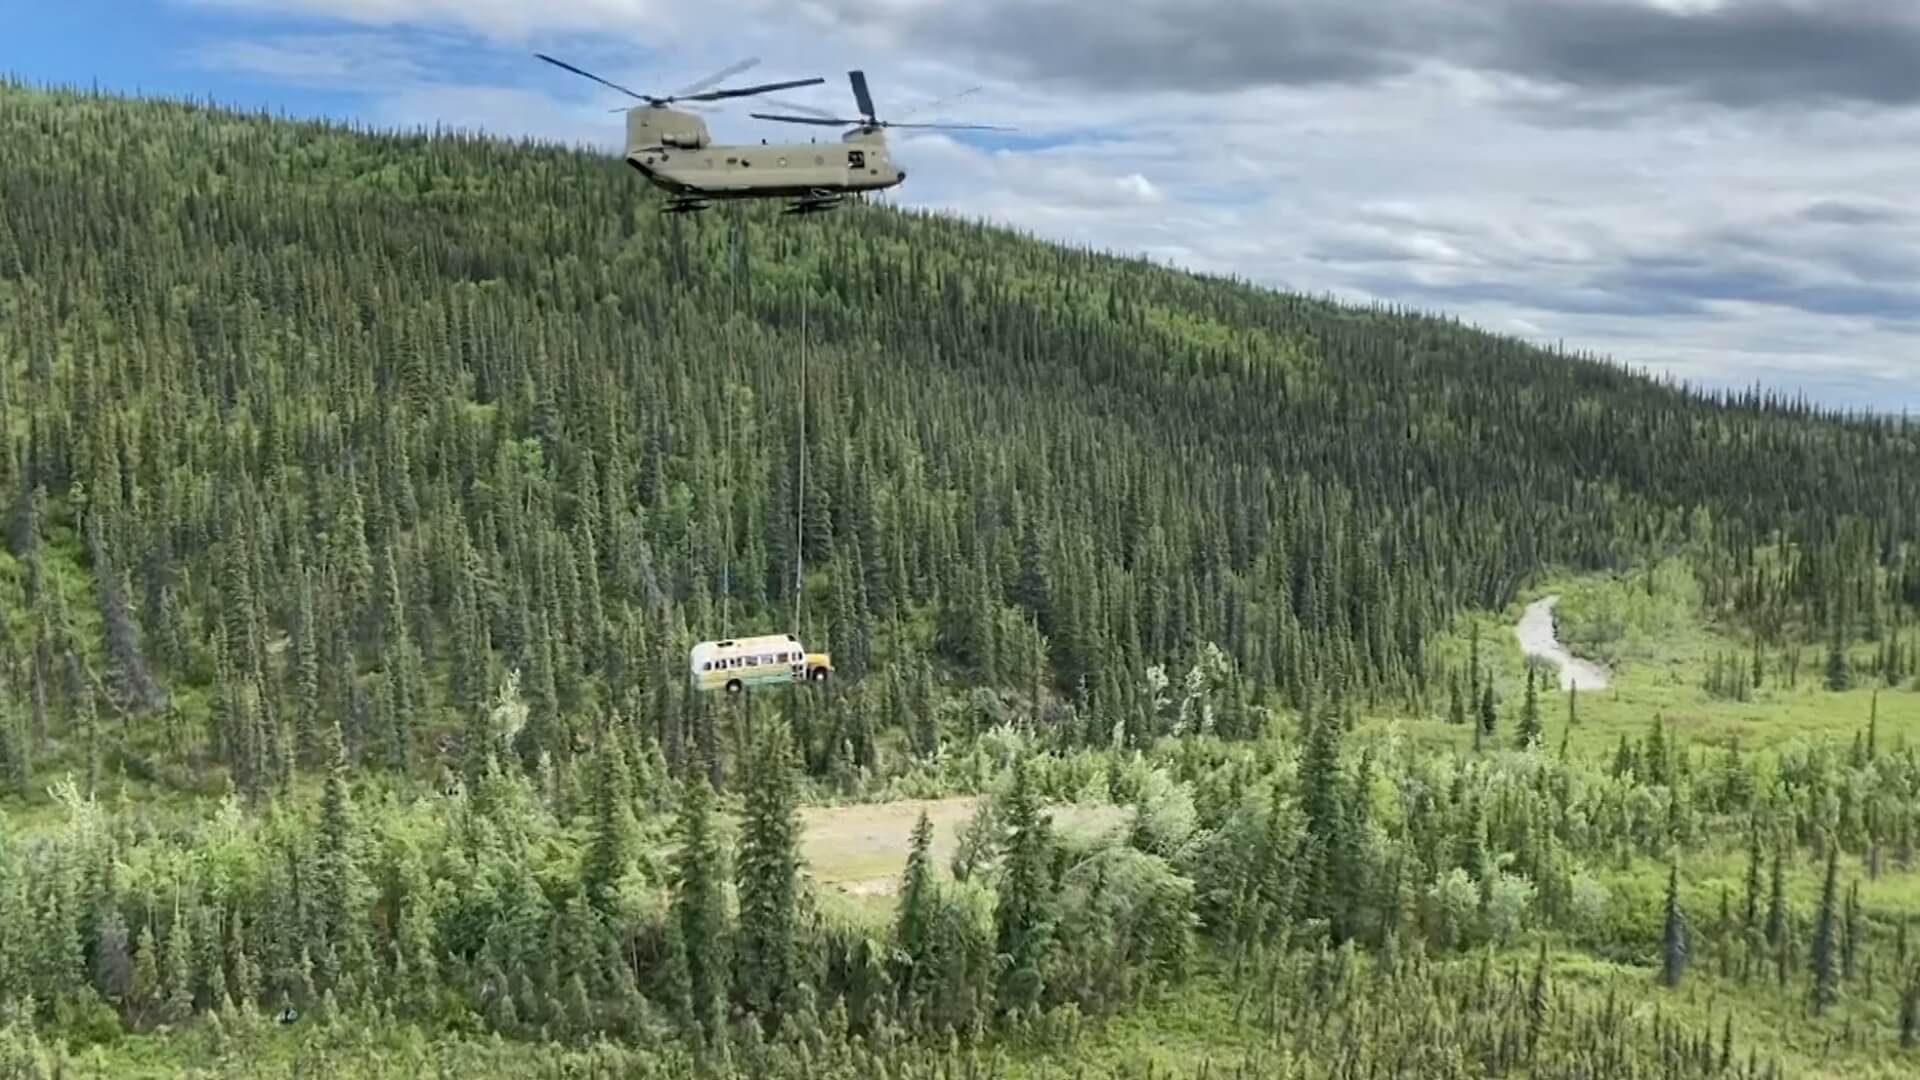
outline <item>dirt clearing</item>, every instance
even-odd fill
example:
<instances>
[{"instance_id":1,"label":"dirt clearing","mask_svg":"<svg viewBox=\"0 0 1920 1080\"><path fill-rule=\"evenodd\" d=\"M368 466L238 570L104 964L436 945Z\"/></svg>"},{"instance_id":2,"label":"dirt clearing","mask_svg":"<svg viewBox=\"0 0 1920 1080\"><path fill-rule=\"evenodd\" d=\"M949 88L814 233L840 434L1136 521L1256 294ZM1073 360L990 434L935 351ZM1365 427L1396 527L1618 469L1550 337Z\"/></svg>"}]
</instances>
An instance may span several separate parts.
<instances>
[{"instance_id":1,"label":"dirt clearing","mask_svg":"<svg viewBox=\"0 0 1920 1080\"><path fill-rule=\"evenodd\" d=\"M893 894L905 865L913 828L923 809L934 827L932 850L935 865L944 868L955 849L959 835L974 814L978 798L967 796L936 800L917 800L835 807L804 807L799 811L803 826L802 855L816 881L823 887L857 897L885 897ZM1048 807L1056 832L1082 836L1122 824L1129 811L1110 805L1064 805Z\"/></svg>"}]
</instances>

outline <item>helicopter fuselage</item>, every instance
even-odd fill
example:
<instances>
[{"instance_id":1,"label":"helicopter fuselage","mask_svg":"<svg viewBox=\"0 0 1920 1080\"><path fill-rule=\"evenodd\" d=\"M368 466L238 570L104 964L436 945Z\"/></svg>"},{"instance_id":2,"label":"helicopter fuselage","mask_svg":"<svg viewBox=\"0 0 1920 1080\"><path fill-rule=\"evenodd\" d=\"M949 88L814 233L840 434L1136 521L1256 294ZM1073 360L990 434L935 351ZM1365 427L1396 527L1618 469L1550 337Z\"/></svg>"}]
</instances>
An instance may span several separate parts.
<instances>
[{"instance_id":1,"label":"helicopter fuselage","mask_svg":"<svg viewBox=\"0 0 1920 1080\"><path fill-rule=\"evenodd\" d=\"M863 129L850 130L837 142L717 145L712 143L703 120L687 112L647 105L629 110L626 162L654 185L678 197L703 199L806 198L882 190L901 184L907 173L892 163L883 134Z\"/></svg>"}]
</instances>

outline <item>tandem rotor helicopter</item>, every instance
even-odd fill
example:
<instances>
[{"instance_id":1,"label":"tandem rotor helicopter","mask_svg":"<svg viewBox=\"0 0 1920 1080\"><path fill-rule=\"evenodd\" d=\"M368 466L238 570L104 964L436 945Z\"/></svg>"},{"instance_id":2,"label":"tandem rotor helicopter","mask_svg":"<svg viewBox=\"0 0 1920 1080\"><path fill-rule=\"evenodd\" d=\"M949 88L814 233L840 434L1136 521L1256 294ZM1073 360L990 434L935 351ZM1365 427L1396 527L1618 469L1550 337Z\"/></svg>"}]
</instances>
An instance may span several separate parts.
<instances>
[{"instance_id":1,"label":"tandem rotor helicopter","mask_svg":"<svg viewBox=\"0 0 1920 1080\"><path fill-rule=\"evenodd\" d=\"M801 214L833 209L848 197L891 188L904 181L908 173L890 160L884 129L1013 130L989 125L929 123L912 124L878 119L863 70L847 72L860 115L859 119L840 118L807 107L782 103L782 107L809 115L749 114L763 120L830 127L849 127L839 145L814 143L758 144L714 144L704 120L693 112L669 107L676 102L707 102L823 83L819 77L723 89L707 88L758 63L755 59L745 60L669 96L641 94L550 56L536 52L537 58L646 102L626 109L626 163L669 196L662 213L685 213L706 210L716 201L771 198L791 199L784 213Z\"/></svg>"}]
</instances>

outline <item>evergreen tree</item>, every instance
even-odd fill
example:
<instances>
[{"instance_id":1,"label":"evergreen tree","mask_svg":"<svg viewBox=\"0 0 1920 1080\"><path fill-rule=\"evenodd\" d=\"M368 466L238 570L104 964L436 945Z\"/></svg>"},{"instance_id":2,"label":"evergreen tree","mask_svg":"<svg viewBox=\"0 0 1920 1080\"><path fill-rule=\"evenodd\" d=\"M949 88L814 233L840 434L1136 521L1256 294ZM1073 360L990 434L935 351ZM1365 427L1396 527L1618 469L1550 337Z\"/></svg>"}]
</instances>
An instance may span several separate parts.
<instances>
[{"instance_id":1,"label":"evergreen tree","mask_svg":"<svg viewBox=\"0 0 1920 1080\"><path fill-rule=\"evenodd\" d=\"M336 724L330 749L334 765L324 789L314 853L316 901L313 912L316 932L308 943L318 964L316 990L335 989L347 972L344 965L358 958L367 945L367 928L363 914L368 883L356 852L357 832L348 784L348 766L344 746Z\"/></svg>"},{"instance_id":2,"label":"evergreen tree","mask_svg":"<svg viewBox=\"0 0 1920 1080\"><path fill-rule=\"evenodd\" d=\"M896 979L902 1012L909 1013L915 1001L923 999L934 977L932 944L937 914L934 878L931 863L932 822L923 808L911 835L911 844L902 880L893 928L893 941L904 969Z\"/></svg>"},{"instance_id":3,"label":"evergreen tree","mask_svg":"<svg viewBox=\"0 0 1920 1080\"><path fill-rule=\"evenodd\" d=\"M679 847L673 858L673 916L680 946L684 951L685 986L690 1017L706 1040L720 1038L724 1002L729 981L731 945L723 896L725 854L713 828L712 813L714 792L697 771L686 778L676 831Z\"/></svg>"},{"instance_id":4,"label":"evergreen tree","mask_svg":"<svg viewBox=\"0 0 1920 1080\"><path fill-rule=\"evenodd\" d=\"M1785 880L1782 850L1776 843L1771 864L1769 902L1766 923L1766 940L1769 946L1778 948L1784 943L1786 936Z\"/></svg>"},{"instance_id":5,"label":"evergreen tree","mask_svg":"<svg viewBox=\"0 0 1920 1080\"><path fill-rule=\"evenodd\" d=\"M1899 1044L1902 1050L1911 1050L1920 1045L1920 967L1909 972L1906 984L1899 992L1898 1020L1899 1034Z\"/></svg>"},{"instance_id":6,"label":"evergreen tree","mask_svg":"<svg viewBox=\"0 0 1920 1080\"><path fill-rule=\"evenodd\" d=\"M1341 835L1347 823L1345 788L1340 768L1340 745L1343 731L1338 700L1330 700L1308 730L1298 772L1305 829L1297 864L1306 869L1300 887L1303 915L1339 922L1336 899L1341 876L1355 869L1336 863L1346 846Z\"/></svg>"},{"instance_id":7,"label":"evergreen tree","mask_svg":"<svg viewBox=\"0 0 1920 1080\"><path fill-rule=\"evenodd\" d=\"M1849 661L1837 627L1830 640L1827 655L1825 670L1825 686L1830 691L1838 692L1847 690L1851 685L1851 678Z\"/></svg>"},{"instance_id":8,"label":"evergreen tree","mask_svg":"<svg viewBox=\"0 0 1920 1080\"><path fill-rule=\"evenodd\" d=\"M1838 845L1829 841L1827 866L1817 918L1812 960L1815 981L1813 1002L1816 1015L1823 1013L1837 998L1838 959L1835 946L1837 914L1836 909L1836 878Z\"/></svg>"},{"instance_id":9,"label":"evergreen tree","mask_svg":"<svg viewBox=\"0 0 1920 1080\"><path fill-rule=\"evenodd\" d=\"M1843 981L1851 981L1856 977L1859 939L1861 931L1861 916L1859 896L1859 883L1857 879L1850 884L1844 911L1844 919L1842 925L1841 976Z\"/></svg>"},{"instance_id":10,"label":"evergreen tree","mask_svg":"<svg viewBox=\"0 0 1920 1080\"><path fill-rule=\"evenodd\" d=\"M1536 668L1530 663L1527 668L1527 679L1520 726L1517 735L1517 745L1524 750L1538 746L1542 732L1539 710L1536 680Z\"/></svg>"},{"instance_id":11,"label":"evergreen tree","mask_svg":"<svg viewBox=\"0 0 1920 1080\"><path fill-rule=\"evenodd\" d=\"M582 889L591 904L604 915L614 915L616 885L629 866L636 825L632 816L632 794L625 756L617 741L618 717L602 734L594 752L591 801L594 825L582 866Z\"/></svg>"},{"instance_id":12,"label":"evergreen tree","mask_svg":"<svg viewBox=\"0 0 1920 1080\"><path fill-rule=\"evenodd\" d=\"M773 1029L791 1005L799 980L799 823L791 731L786 719L780 718L760 728L745 796L745 811L736 870L739 901L738 951L739 981L745 1003Z\"/></svg>"},{"instance_id":13,"label":"evergreen tree","mask_svg":"<svg viewBox=\"0 0 1920 1080\"><path fill-rule=\"evenodd\" d=\"M1042 812L1030 782L1031 762L1020 758L1013 764L1013 783L1007 798L1004 819L1007 836L999 880L995 913L995 946L1002 965L995 998L1004 1013L1018 1012L1039 1004L1045 986L1055 924L1050 872L1053 845L1050 822Z\"/></svg>"},{"instance_id":14,"label":"evergreen tree","mask_svg":"<svg viewBox=\"0 0 1920 1080\"><path fill-rule=\"evenodd\" d=\"M1877 737L1878 705L1879 696L1877 688L1873 693L1870 703L1870 712L1866 748L1866 755L1869 761L1875 760L1878 755Z\"/></svg>"},{"instance_id":15,"label":"evergreen tree","mask_svg":"<svg viewBox=\"0 0 1920 1080\"><path fill-rule=\"evenodd\" d=\"M1663 953L1663 982L1669 987L1678 986L1690 958L1689 930L1680 904L1677 879L1678 861L1671 863L1665 903L1665 923Z\"/></svg>"}]
</instances>

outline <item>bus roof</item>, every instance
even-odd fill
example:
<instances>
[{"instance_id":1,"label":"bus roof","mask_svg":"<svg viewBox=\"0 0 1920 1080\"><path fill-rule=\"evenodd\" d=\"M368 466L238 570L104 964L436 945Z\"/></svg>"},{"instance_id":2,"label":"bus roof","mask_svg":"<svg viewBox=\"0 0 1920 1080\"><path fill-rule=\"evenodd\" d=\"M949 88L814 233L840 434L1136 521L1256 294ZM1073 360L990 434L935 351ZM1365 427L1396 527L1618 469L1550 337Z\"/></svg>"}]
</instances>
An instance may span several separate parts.
<instances>
[{"instance_id":1,"label":"bus roof","mask_svg":"<svg viewBox=\"0 0 1920 1080\"><path fill-rule=\"evenodd\" d=\"M700 642L693 647L695 652L708 652L798 645L798 638L791 634L770 634L734 639Z\"/></svg>"}]
</instances>

